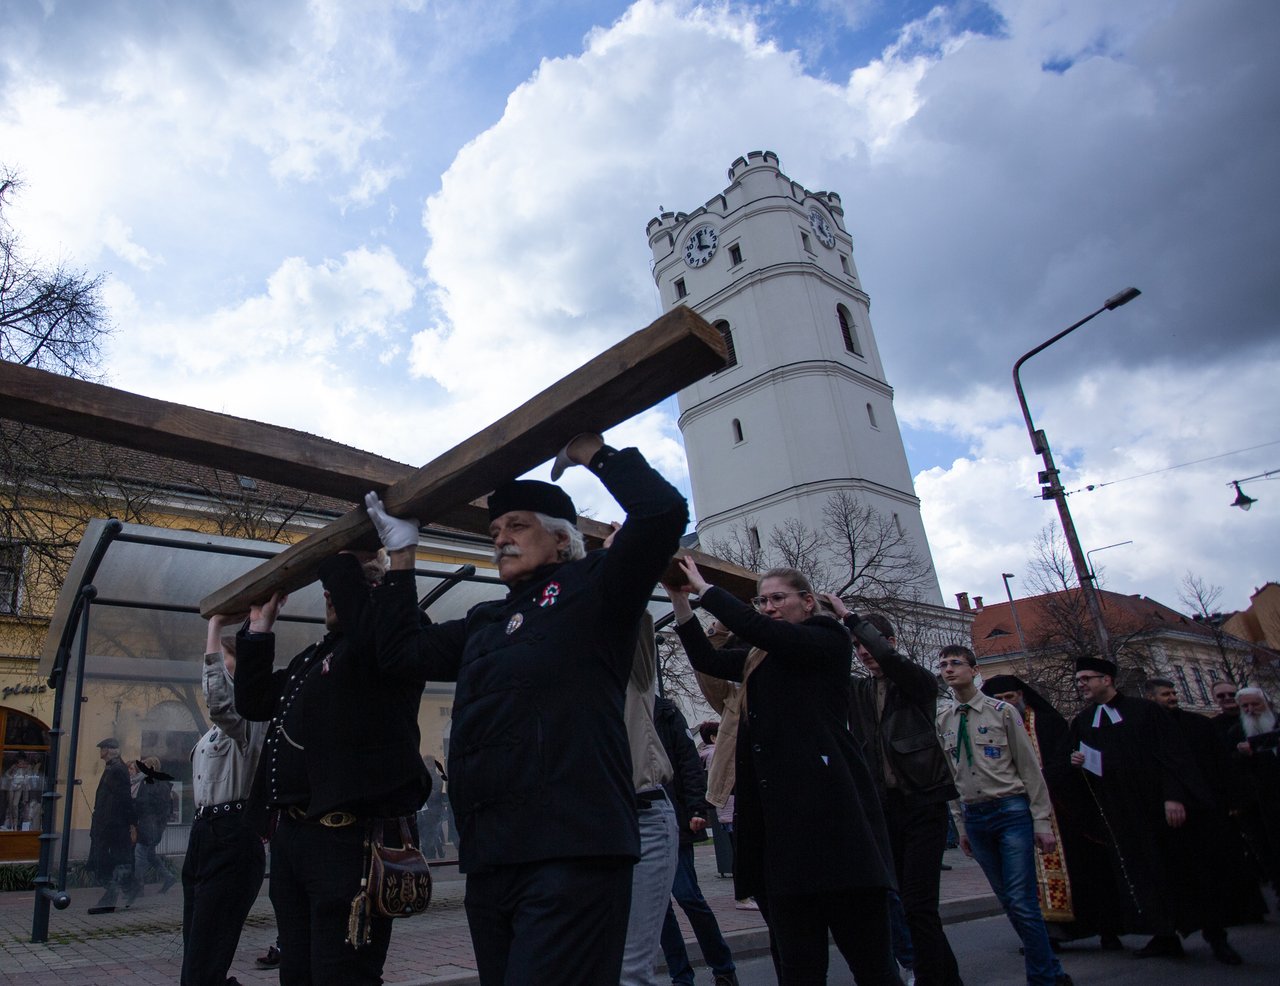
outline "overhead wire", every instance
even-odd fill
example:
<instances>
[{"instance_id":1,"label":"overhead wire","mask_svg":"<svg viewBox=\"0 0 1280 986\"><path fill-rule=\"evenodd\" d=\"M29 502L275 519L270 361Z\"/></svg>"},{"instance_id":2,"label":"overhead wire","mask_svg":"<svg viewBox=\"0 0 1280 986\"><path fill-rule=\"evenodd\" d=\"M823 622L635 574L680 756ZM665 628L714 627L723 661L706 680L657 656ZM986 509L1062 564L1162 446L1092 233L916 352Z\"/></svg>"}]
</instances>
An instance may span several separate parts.
<instances>
[{"instance_id":1,"label":"overhead wire","mask_svg":"<svg viewBox=\"0 0 1280 986\"><path fill-rule=\"evenodd\" d=\"M1280 445L1279 439L1249 447L1217 454L1194 460L1106 482L1086 485L1070 491L1065 491L1065 495L1086 491L1092 492L1104 487L1147 477L1182 468L1276 445Z\"/></svg>"}]
</instances>

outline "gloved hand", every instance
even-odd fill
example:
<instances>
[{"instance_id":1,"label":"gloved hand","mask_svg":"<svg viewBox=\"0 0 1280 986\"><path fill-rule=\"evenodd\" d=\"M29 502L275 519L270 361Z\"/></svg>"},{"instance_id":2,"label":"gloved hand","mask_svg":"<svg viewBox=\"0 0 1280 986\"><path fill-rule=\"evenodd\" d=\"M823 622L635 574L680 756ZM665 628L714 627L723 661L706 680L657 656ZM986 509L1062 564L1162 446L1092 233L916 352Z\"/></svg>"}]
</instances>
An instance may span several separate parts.
<instances>
[{"instance_id":1,"label":"gloved hand","mask_svg":"<svg viewBox=\"0 0 1280 986\"><path fill-rule=\"evenodd\" d=\"M379 495L373 491L365 496L366 511L387 551L394 551L416 546L419 540L419 521L415 518L394 518L387 513Z\"/></svg>"},{"instance_id":2,"label":"gloved hand","mask_svg":"<svg viewBox=\"0 0 1280 986\"><path fill-rule=\"evenodd\" d=\"M568 467L577 464L585 465L604 444L602 436L598 433L583 432L573 437L557 454L551 470L551 480L556 482Z\"/></svg>"}]
</instances>

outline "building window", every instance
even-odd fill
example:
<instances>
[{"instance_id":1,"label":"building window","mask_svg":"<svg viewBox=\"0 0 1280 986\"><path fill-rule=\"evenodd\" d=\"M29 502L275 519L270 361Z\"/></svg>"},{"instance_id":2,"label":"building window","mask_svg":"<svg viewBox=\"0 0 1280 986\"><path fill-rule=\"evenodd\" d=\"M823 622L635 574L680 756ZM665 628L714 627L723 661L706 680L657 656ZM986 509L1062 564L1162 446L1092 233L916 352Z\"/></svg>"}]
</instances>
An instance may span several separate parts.
<instances>
[{"instance_id":1,"label":"building window","mask_svg":"<svg viewBox=\"0 0 1280 986\"><path fill-rule=\"evenodd\" d=\"M749 537L751 546L753 550L758 551L761 549L761 542L758 527L754 526L749 526Z\"/></svg>"},{"instance_id":2,"label":"building window","mask_svg":"<svg viewBox=\"0 0 1280 986\"><path fill-rule=\"evenodd\" d=\"M1173 666L1182 694L1182 699L1188 704L1194 704L1194 700L1192 696L1185 669L1182 665Z\"/></svg>"},{"instance_id":3,"label":"building window","mask_svg":"<svg viewBox=\"0 0 1280 986\"><path fill-rule=\"evenodd\" d=\"M1201 669L1198 667L1193 667L1192 672L1198 691L1201 696L1201 703L1207 706L1213 703Z\"/></svg>"},{"instance_id":4,"label":"building window","mask_svg":"<svg viewBox=\"0 0 1280 986\"><path fill-rule=\"evenodd\" d=\"M679 299L686 297L688 293L685 280L683 278L679 278L674 283L676 294L676 298Z\"/></svg>"},{"instance_id":5,"label":"building window","mask_svg":"<svg viewBox=\"0 0 1280 986\"><path fill-rule=\"evenodd\" d=\"M814 252L812 248L810 237L806 232L801 231L802 246L805 251L811 254Z\"/></svg>"},{"instance_id":6,"label":"building window","mask_svg":"<svg viewBox=\"0 0 1280 986\"><path fill-rule=\"evenodd\" d=\"M726 345L727 352L725 366L721 369L726 369L737 365L736 353L731 328L727 321L721 320L714 323L715 327L720 331Z\"/></svg>"},{"instance_id":7,"label":"building window","mask_svg":"<svg viewBox=\"0 0 1280 986\"><path fill-rule=\"evenodd\" d=\"M731 266L735 266L740 265L743 261L742 251L738 244L734 244L729 247L728 253Z\"/></svg>"},{"instance_id":8,"label":"building window","mask_svg":"<svg viewBox=\"0 0 1280 986\"><path fill-rule=\"evenodd\" d=\"M892 520L896 531L899 536L904 536L905 534L899 515L896 512L892 514Z\"/></svg>"},{"instance_id":9,"label":"building window","mask_svg":"<svg viewBox=\"0 0 1280 986\"><path fill-rule=\"evenodd\" d=\"M42 823L42 794L44 787L45 763L49 747L49 733L44 724L25 713L15 709L0 707L0 776L4 777L0 796L0 847L0 859L7 860L29 858L25 854L38 851L37 837Z\"/></svg>"},{"instance_id":10,"label":"building window","mask_svg":"<svg viewBox=\"0 0 1280 986\"><path fill-rule=\"evenodd\" d=\"M865 406L870 425L874 428L878 428L878 427L873 407L869 402Z\"/></svg>"},{"instance_id":11,"label":"building window","mask_svg":"<svg viewBox=\"0 0 1280 986\"><path fill-rule=\"evenodd\" d=\"M862 358L863 354L860 346L855 325L848 309L843 305L836 305L836 311L844 345L847 351Z\"/></svg>"},{"instance_id":12,"label":"building window","mask_svg":"<svg viewBox=\"0 0 1280 986\"><path fill-rule=\"evenodd\" d=\"M847 257L844 254L839 255L839 259L842 271L846 275L850 274L850 270Z\"/></svg>"},{"instance_id":13,"label":"building window","mask_svg":"<svg viewBox=\"0 0 1280 986\"><path fill-rule=\"evenodd\" d=\"M0 544L0 614L17 614L19 604L21 583L22 549L20 545L12 544Z\"/></svg>"},{"instance_id":14,"label":"building window","mask_svg":"<svg viewBox=\"0 0 1280 986\"><path fill-rule=\"evenodd\" d=\"M744 441L744 434L740 419L733 419L731 424L734 444L738 444Z\"/></svg>"}]
</instances>

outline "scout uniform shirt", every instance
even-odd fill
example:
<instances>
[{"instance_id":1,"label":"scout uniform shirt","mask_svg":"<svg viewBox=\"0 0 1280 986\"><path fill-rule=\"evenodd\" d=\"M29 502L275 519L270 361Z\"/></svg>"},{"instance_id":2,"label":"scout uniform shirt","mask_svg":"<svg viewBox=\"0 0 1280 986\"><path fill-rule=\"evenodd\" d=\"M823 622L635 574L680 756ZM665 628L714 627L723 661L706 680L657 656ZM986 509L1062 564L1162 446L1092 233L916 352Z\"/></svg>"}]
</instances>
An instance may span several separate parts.
<instances>
[{"instance_id":1,"label":"scout uniform shirt","mask_svg":"<svg viewBox=\"0 0 1280 986\"><path fill-rule=\"evenodd\" d=\"M1051 802L1034 749L1017 709L1007 703L995 700L978 691L968 702L956 702L939 710L936 729L963 804L972 804L1019 795L1027 795L1036 833L1051 833ZM953 811L959 831L963 833L963 811Z\"/></svg>"}]
</instances>

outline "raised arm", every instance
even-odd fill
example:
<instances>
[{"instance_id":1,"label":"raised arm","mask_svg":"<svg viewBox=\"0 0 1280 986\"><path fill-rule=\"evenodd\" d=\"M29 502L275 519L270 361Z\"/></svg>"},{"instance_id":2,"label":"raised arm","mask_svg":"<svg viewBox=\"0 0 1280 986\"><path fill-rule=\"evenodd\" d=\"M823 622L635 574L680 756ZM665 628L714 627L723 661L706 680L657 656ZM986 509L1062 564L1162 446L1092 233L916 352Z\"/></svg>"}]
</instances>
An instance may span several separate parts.
<instances>
[{"instance_id":1,"label":"raised arm","mask_svg":"<svg viewBox=\"0 0 1280 986\"><path fill-rule=\"evenodd\" d=\"M921 708L930 716L934 715L939 694L937 680L933 674L896 650L874 625L849 609L840 597L833 593L822 593L823 597L833 609L837 616L854 637L855 642L864 646L875 660L887 679L895 684L901 693L913 704Z\"/></svg>"},{"instance_id":2,"label":"raised arm","mask_svg":"<svg viewBox=\"0 0 1280 986\"><path fill-rule=\"evenodd\" d=\"M232 678L236 664L235 653L221 641L223 628L237 619L223 615L215 615L208 622L208 626L202 680L202 688L211 722L228 735L242 750L249 738L249 725L236 711Z\"/></svg>"},{"instance_id":3,"label":"raised arm","mask_svg":"<svg viewBox=\"0 0 1280 986\"><path fill-rule=\"evenodd\" d=\"M272 718L279 691L279 687L273 676L275 638L273 628L280 609L287 598L287 594L275 593L267 601L251 607L249 625L237 634L236 663L234 675L234 707L245 720L265 722Z\"/></svg>"}]
</instances>

